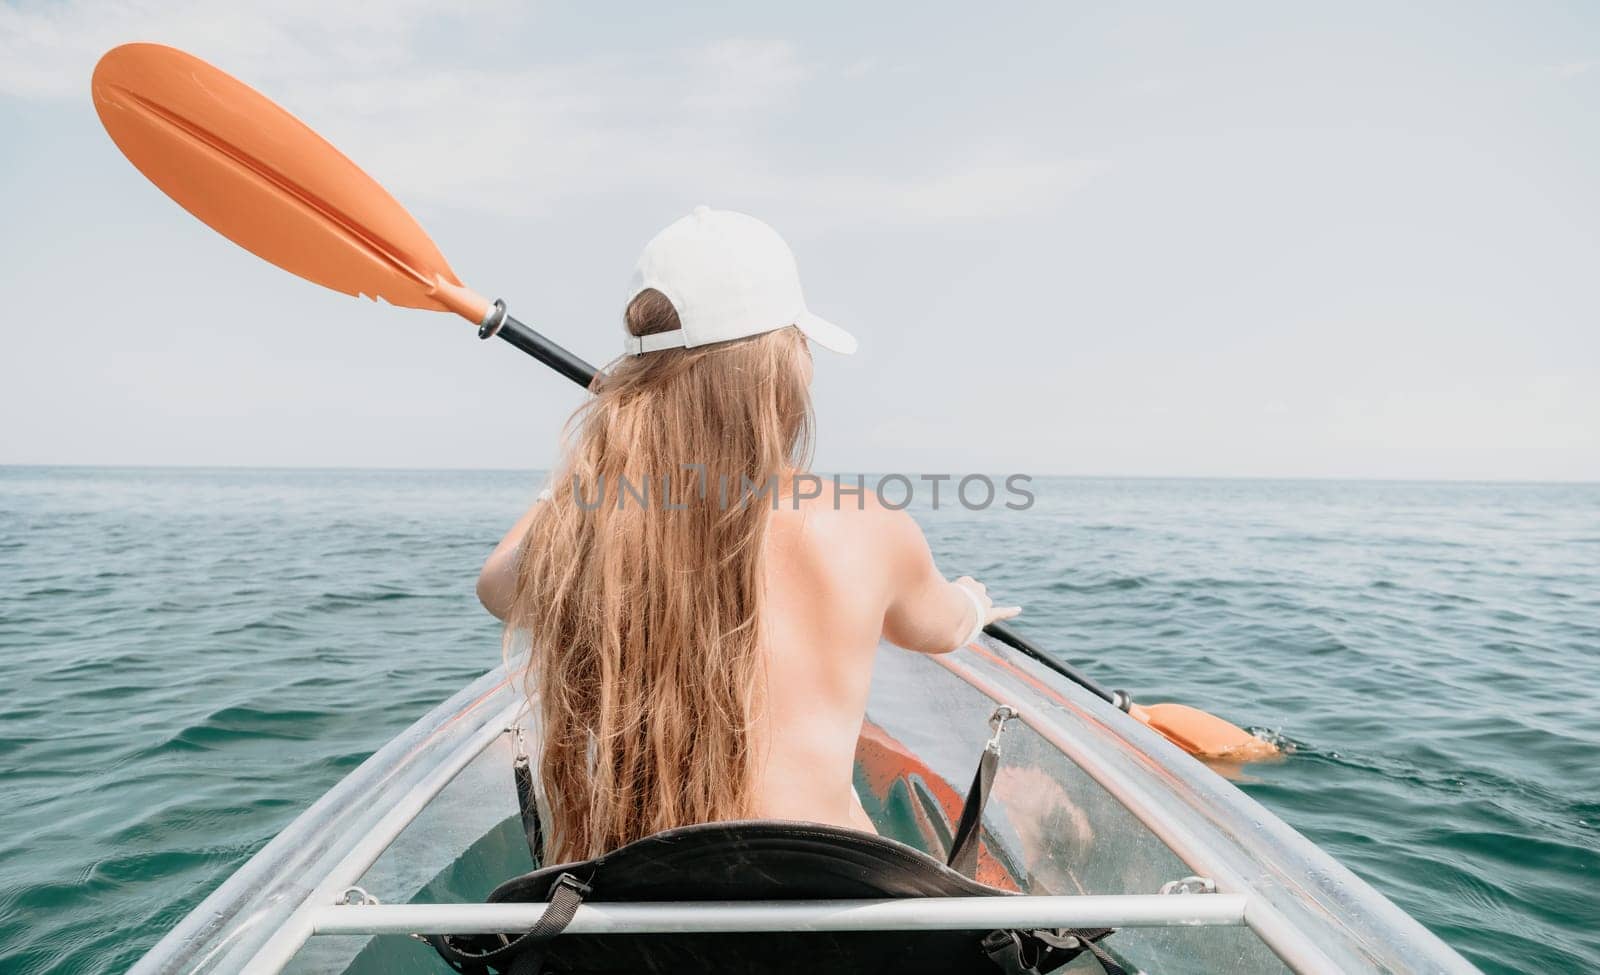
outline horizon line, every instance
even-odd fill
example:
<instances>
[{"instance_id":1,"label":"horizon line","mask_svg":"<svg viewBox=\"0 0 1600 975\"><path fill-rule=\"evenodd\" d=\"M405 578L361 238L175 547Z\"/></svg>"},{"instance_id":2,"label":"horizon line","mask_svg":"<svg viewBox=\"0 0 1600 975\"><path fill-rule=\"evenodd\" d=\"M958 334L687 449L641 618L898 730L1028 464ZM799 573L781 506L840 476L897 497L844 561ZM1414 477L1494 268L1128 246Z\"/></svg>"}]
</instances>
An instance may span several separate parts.
<instances>
[{"instance_id":1,"label":"horizon line","mask_svg":"<svg viewBox=\"0 0 1600 975\"><path fill-rule=\"evenodd\" d=\"M1083 473L1058 473L1036 474L1018 471L1028 477L1082 480L1212 481L1263 481L1296 482L1554 486L1600 485L1600 479L1498 478L1457 477L1392 477L1365 475L1163 474ZM53 469L147 471L257 471L347 473L448 473L527 474L548 473L550 468L462 467L436 466L411 467L249 464L127 464L81 463L6 463L0 463L0 469L48 470ZM869 477L901 472L891 471L860 471L848 473ZM824 476L846 473L842 471L812 471ZM945 473L936 471L916 471L915 476L931 473ZM981 469L965 473L990 473Z\"/></svg>"}]
</instances>

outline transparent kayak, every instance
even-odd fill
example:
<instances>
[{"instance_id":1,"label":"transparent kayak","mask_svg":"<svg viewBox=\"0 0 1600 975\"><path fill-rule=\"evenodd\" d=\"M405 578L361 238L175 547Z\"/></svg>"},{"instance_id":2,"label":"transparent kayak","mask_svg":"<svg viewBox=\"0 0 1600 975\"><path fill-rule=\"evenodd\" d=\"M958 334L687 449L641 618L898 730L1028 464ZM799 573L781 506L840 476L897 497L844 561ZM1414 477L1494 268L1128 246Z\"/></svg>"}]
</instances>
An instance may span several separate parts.
<instances>
[{"instance_id":1,"label":"transparent kayak","mask_svg":"<svg viewBox=\"0 0 1600 975\"><path fill-rule=\"evenodd\" d=\"M1395 905L1220 776L1115 708L1016 650L988 639L944 657L921 656L889 647L881 649L856 769L856 786L880 833L943 858L997 705L1014 709L984 815L978 879L1033 896L979 899L919 898L920 904L849 902L585 906L575 922L597 932L843 929L900 930L1015 923L1118 929L1103 944L1129 971L1245 973L1473 972L1477 970ZM222 884L131 969L138 974L215 972L392 973L449 971L430 946L405 935L417 931L503 930L513 906L522 930L536 921L541 905L483 905L482 900L499 882L533 868L511 771L519 737L531 737L525 702L499 669L467 686L375 753ZM1097 971L1092 959L1062 971Z\"/></svg>"}]
</instances>

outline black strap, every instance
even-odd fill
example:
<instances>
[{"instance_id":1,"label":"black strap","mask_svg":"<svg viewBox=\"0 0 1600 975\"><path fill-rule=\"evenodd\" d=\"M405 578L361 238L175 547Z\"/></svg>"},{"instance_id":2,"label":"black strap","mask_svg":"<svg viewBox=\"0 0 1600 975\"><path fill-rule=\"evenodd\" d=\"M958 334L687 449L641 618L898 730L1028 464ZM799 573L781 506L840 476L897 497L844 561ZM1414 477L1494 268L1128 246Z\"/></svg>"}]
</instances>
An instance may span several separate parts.
<instances>
[{"instance_id":1,"label":"black strap","mask_svg":"<svg viewBox=\"0 0 1600 975\"><path fill-rule=\"evenodd\" d=\"M534 863L543 865L543 843L542 824L538 809L536 792L529 757L520 750L520 745L513 763L513 773L521 823Z\"/></svg>"},{"instance_id":2,"label":"black strap","mask_svg":"<svg viewBox=\"0 0 1600 975\"><path fill-rule=\"evenodd\" d=\"M570 873L563 873L558 878L549 900L549 905L535 925L524 935L525 939L535 942L547 941L558 935L569 925L590 889Z\"/></svg>"},{"instance_id":3,"label":"black strap","mask_svg":"<svg viewBox=\"0 0 1600 975\"><path fill-rule=\"evenodd\" d=\"M1110 928L1093 929L1077 929L1035 930L1023 933L1023 937L1035 939L1042 944L1043 950L1035 964L1038 971L1049 972L1065 964L1087 949L1100 963L1105 975L1128 975L1115 959L1099 945L1098 941L1115 932Z\"/></svg>"},{"instance_id":4,"label":"black strap","mask_svg":"<svg viewBox=\"0 0 1600 975\"><path fill-rule=\"evenodd\" d=\"M988 800L999 757L998 745L992 740L983 751L972 783L964 803L951 845L947 865L970 877L975 877L979 850L982 815Z\"/></svg>"},{"instance_id":5,"label":"black strap","mask_svg":"<svg viewBox=\"0 0 1600 975\"><path fill-rule=\"evenodd\" d=\"M1127 975L1126 970L1102 947L1097 943L1097 939L1085 938L1083 942L1085 947L1091 952L1100 963L1106 975ZM1108 929L1099 936L1103 937L1112 932Z\"/></svg>"},{"instance_id":6,"label":"black strap","mask_svg":"<svg viewBox=\"0 0 1600 975\"><path fill-rule=\"evenodd\" d=\"M947 865L974 879L976 875L983 812L987 804L1000 755L1000 742L1007 722L1017 717L1016 709L1001 703L990 716L989 723L992 733L985 745L971 786L965 799L957 827L952 840Z\"/></svg>"},{"instance_id":7,"label":"black strap","mask_svg":"<svg viewBox=\"0 0 1600 975\"><path fill-rule=\"evenodd\" d=\"M1042 930L997 930L984 937L982 948L1004 975L1047 975L1065 965L1087 950L1095 956L1106 975L1127 975L1126 970L1096 942L1112 933L1112 929L1066 929Z\"/></svg>"},{"instance_id":8,"label":"black strap","mask_svg":"<svg viewBox=\"0 0 1600 975\"><path fill-rule=\"evenodd\" d=\"M425 938L454 969L473 975L483 975L493 967L510 975L539 975L548 944L569 925L591 888L570 873L562 873L550 889L547 907L533 927L512 940L500 935L501 944L486 950L478 950L455 943L459 937L430 935Z\"/></svg>"}]
</instances>

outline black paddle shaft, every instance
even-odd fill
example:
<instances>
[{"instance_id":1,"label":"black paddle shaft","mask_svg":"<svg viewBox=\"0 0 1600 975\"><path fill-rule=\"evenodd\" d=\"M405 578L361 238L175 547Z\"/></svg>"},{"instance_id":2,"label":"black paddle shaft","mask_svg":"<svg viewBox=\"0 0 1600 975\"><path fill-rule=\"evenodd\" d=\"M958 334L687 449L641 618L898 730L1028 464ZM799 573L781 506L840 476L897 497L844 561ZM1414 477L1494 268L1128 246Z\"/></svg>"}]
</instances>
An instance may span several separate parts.
<instances>
[{"instance_id":1,"label":"black paddle shaft","mask_svg":"<svg viewBox=\"0 0 1600 975\"><path fill-rule=\"evenodd\" d=\"M594 367L564 348L508 314L504 302L496 298L493 308L478 331L479 338L485 340L497 336L587 389L591 384L597 371Z\"/></svg>"},{"instance_id":2,"label":"black paddle shaft","mask_svg":"<svg viewBox=\"0 0 1600 975\"><path fill-rule=\"evenodd\" d=\"M1128 711L1133 701L1126 691L1107 689L1069 664L1052 657L1003 623L998 621L988 624L984 629L985 633L1048 668L1123 711Z\"/></svg>"},{"instance_id":3,"label":"black paddle shaft","mask_svg":"<svg viewBox=\"0 0 1600 975\"><path fill-rule=\"evenodd\" d=\"M504 302L497 299L491 312L479 329L479 338L486 339L497 336L587 389L592 385L597 370L574 354L509 315ZM1103 700L1124 711L1131 706L1131 699L1125 691L1107 689L1071 665L1055 659L1002 623L994 622L984 627L987 634L1076 684Z\"/></svg>"}]
</instances>

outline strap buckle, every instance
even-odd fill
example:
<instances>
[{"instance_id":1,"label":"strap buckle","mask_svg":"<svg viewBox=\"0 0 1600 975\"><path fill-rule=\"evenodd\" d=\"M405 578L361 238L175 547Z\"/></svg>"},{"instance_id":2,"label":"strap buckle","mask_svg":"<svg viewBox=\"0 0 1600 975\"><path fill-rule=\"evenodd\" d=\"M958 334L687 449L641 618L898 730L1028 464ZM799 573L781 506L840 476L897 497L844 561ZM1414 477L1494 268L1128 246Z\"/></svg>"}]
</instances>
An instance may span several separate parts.
<instances>
[{"instance_id":1,"label":"strap buckle","mask_svg":"<svg viewBox=\"0 0 1600 975\"><path fill-rule=\"evenodd\" d=\"M986 750L998 751L1000 739L1008 722L1016 719L1020 716L1014 708L1006 704L1002 704L995 708L988 721L992 734L985 746Z\"/></svg>"},{"instance_id":2,"label":"strap buckle","mask_svg":"<svg viewBox=\"0 0 1600 975\"><path fill-rule=\"evenodd\" d=\"M1209 877L1192 875L1183 878L1166 882L1160 887L1159 894L1166 895L1215 894L1218 890L1215 881Z\"/></svg>"}]
</instances>

